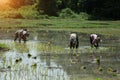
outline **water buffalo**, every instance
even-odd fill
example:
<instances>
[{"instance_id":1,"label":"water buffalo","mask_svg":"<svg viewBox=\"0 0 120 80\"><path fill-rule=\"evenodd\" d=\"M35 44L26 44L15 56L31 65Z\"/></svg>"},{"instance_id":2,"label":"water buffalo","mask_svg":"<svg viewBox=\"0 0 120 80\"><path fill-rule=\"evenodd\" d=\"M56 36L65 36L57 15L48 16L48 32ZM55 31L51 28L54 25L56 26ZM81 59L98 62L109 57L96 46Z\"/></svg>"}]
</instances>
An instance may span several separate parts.
<instances>
[{"instance_id":1,"label":"water buffalo","mask_svg":"<svg viewBox=\"0 0 120 80\"><path fill-rule=\"evenodd\" d=\"M93 46L97 48L99 47L99 42L101 41L100 36L99 38L97 34L91 34L90 37L90 43L92 48Z\"/></svg>"},{"instance_id":2,"label":"water buffalo","mask_svg":"<svg viewBox=\"0 0 120 80\"><path fill-rule=\"evenodd\" d=\"M76 48L76 50L79 46L79 42L77 33L71 33L70 36L70 49L72 49Z\"/></svg>"},{"instance_id":3,"label":"water buffalo","mask_svg":"<svg viewBox=\"0 0 120 80\"><path fill-rule=\"evenodd\" d=\"M27 40L28 35L29 36L27 29L19 29L21 30L17 30L15 33L15 37L14 40L15 42L18 38L19 42L20 44L21 42L21 38L24 42L24 44Z\"/></svg>"}]
</instances>

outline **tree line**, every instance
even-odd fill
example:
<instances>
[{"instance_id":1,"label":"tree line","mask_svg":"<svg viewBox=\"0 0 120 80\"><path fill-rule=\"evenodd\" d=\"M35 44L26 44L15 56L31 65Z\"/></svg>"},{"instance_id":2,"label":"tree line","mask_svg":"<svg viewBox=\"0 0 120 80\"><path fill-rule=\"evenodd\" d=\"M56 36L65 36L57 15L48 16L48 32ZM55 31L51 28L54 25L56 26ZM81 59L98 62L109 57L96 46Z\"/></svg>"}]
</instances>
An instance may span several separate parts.
<instances>
[{"instance_id":1,"label":"tree line","mask_svg":"<svg viewBox=\"0 0 120 80\"><path fill-rule=\"evenodd\" d=\"M36 8L40 13L49 15L50 16L57 16L60 11L66 8L68 8L75 12L75 13L80 14L82 12L84 12L88 14L92 15L93 18L104 19L104 18L107 19L120 19L120 0L10 0L9 5L12 7L16 8L20 8L21 6L30 5L36 4Z\"/></svg>"}]
</instances>

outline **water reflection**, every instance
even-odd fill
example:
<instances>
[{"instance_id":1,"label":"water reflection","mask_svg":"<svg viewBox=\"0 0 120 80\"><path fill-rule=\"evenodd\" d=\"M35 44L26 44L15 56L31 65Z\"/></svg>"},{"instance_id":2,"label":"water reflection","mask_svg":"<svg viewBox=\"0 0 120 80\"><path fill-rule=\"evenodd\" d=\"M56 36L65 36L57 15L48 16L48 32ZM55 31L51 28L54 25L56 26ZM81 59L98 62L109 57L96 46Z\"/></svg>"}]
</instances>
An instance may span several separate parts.
<instances>
[{"instance_id":1,"label":"water reflection","mask_svg":"<svg viewBox=\"0 0 120 80\"><path fill-rule=\"evenodd\" d=\"M15 42L14 46L15 46L14 50L20 53L26 53L24 52L28 53L29 51L26 44L22 43L19 43Z\"/></svg>"},{"instance_id":2,"label":"water reflection","mask_svg":"<svg viewBox=\"0 0 120 80\"><path fill-rule=\"evenodd\" d=\"M50 56L45 59L46 60L41 61L40 57L38 55L39 51L37 49L38 44L39 46L39 42L35 41L31 41L25 44L14 43L14 42L7 40L3 41L0 42L10 45L12 48L12 50L5 52L5 56L1 58L4 59L5 59L1 65L2 69L1 67L1 70L5 70L3 71L5 72L1 71L0 74L0 80L67 80L68 76L67 78L67 74L62 68L62 66L58 66L53 60L52 62ZM31 54L31 57L28 57L28 54ZM7 67L9 66L10 68ZM20 60L22 61L19 61Z\"/></svg>"},{"instance_id":3,"label":"water reflection","mask_svg":"<svg viewBox=\"0 0 120 80\"><path fill-rule=\"evenodd\" d=\"M69 56L70 50L68 46L69 42L69 32L55 31L37 31L39 32L34 32L30 37L30 41L29 41L25 44L14 43L14 41L8 40L1 40L0 42L9 45L11 49L8 51L0 54L0 80L100 80L98 79L107 80L120 80L120 54L119 48L120 46L119 41L116 40L112 41L110 39L106 40L102 43L101 44L99 49L91 49L89 45L89 38L84 36L79 33L80 46L78 50L78 54L73 54L77 52L74 49L72 57ZM100 59L100 64L97 63L97 59Z\"/></svg>"}]
</instances>

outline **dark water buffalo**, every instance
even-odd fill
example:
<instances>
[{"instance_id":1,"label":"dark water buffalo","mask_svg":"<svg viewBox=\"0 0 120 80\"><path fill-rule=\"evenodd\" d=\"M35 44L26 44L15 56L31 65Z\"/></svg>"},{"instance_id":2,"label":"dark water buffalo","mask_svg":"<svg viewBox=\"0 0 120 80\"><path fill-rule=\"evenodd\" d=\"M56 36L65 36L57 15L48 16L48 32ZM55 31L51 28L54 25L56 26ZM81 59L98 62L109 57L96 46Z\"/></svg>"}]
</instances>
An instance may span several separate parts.
<instances>
[{"instance_id":1,"label":"dark water buffalo","mask_svg":"<svg viewBox=\"0 0 120 80\"><path fill-rule=\"evenodd\" d=\"M15 36L14 41L16 41L18 39L21 44L21 40L23 40L25 44L26 40L27 42L27 38L29 35L27 29L19 29L21 30L17 30L15 33Z\"/></svg>"},{"instance_id":2,"label":"dark water buffalo","mask_svg":"<svg viewBox=\"0 0 120 80\"><path fill-rule=\"evenodd\" d=\"M70 36L70 49L74 49L74 48L78 49L79 45L79 42L77 33L71 33Z\"/></svg>"},{"instance_id":3,"label":"dark water buffalo","mask_svg":"<svg viewBox=\"0 0 120 80\"><path fill-rule=\"evenodd\" d=\"M99 47L99 42L101 41L100 36L99 38L97 34L92 34L91 33L90 38L91 47L93 47L93 46L97 48Z\"/></svg>"}]
</instances>

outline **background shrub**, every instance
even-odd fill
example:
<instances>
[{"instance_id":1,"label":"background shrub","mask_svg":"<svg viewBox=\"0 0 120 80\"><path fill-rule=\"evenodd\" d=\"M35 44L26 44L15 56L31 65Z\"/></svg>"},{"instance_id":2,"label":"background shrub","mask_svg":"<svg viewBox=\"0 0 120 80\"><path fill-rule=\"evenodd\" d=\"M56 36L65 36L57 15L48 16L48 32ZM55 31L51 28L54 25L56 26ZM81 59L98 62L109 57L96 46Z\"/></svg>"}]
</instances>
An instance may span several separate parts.
<instances>
[{"instance_id":1,"label":"background shrub","mask_svg":"<svg viewBox=\"0 0 120 80\"><path fill-rule=\"evenodd\" d=\"M64 9L60 11L62 12L59 13L59 17L62 18L76 18L77 16L71 9L67 8Z\"/></svg>"}]
</instances>

